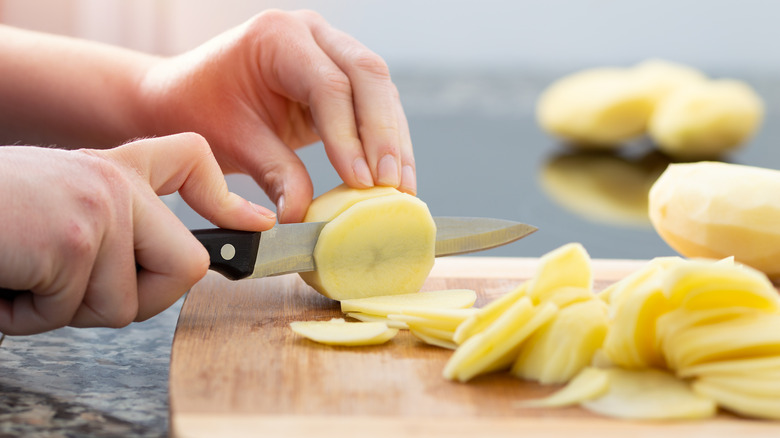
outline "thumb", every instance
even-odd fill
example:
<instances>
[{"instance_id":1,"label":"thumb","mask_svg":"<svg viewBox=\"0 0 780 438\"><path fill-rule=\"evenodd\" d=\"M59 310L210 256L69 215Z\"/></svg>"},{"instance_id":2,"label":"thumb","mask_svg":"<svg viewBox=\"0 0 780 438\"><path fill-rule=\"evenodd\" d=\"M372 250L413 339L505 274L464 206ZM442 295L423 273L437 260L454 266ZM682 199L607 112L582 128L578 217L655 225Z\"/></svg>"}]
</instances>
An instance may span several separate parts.
<instances>
[{"instance_id":1,"label":"thumb","mask_svg":"<svg viewBox=\"0 0 780 438\"><path fill-rule=\"evenodd\" d=\"M250 202L236 194L229 191L223 175L207 141L200 135L193 133L184 133L169 136L138 141L107 151L118 159L132 165L142 177L147 180L157 196L179 192L183 200L199 214L218 227L251 231L262 231L270 229L275 223L276 215L268 209Z\"/></svg>"}]
</instances>

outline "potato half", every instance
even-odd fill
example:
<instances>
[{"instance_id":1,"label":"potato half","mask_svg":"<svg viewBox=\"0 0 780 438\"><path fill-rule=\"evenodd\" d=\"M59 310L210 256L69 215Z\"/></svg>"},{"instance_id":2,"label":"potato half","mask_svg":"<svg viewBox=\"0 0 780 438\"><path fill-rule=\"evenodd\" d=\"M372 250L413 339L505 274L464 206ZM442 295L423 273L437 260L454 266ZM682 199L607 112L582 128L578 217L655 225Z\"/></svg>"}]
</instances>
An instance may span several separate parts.
<instances>
[{"instance_id":1,"label":"potato half","mask_svg":"<svg viewBox=\"0 0 780 438\"><path fill-rule=\"evenodd\" d=\"M322 294L336 300L411 293L419 291L433 266L435 255L436 226L426 204L417 198L391 188L383 187L361 190L341 186L313 200L304 221L330 221L322 230L313 253L316 270L299 274L304 281Z\"/></svg>"}]
</instances>

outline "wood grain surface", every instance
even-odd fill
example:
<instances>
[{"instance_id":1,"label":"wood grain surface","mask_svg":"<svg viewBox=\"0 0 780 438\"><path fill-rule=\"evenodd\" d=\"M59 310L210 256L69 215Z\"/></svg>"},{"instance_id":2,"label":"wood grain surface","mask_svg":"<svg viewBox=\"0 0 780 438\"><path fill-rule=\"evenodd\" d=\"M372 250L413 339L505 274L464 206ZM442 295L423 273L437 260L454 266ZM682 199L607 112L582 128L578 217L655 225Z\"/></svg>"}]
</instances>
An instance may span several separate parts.
<instances>
[{"instance_id":1,"label":"wood grain surface","mask_svg":"<svg viewBox=\"0 0 780 438\"><path fill-rule=\"evenodd\" d=\"M466 384L448 381L440 375L452 351L425 345L404 330L386 345L370 347L331 347L317 344L295 335L287 325L296 320L322 320L341 316L338 303L317 294L295 275L231 282L212 272L190 291L182 308L173 343L170 372L170 394L171 434L176 437L337 437L354 436L385 437L591 436L610 437L709 437L780 436L780 427L773 423L740 419L723 414L713 420L693 422L645 423L600 418L577 407L561 409L529 409L518 406L517 401L545 395L557 389L519 380L503 373L479 377ZM538 260L515 258L457 257L438 259L423 290L470 288L478 292L477 306L484 305L531 276ZM593 260L597 291L642 266L641 261Z\"/></svg>"}]
</instances>

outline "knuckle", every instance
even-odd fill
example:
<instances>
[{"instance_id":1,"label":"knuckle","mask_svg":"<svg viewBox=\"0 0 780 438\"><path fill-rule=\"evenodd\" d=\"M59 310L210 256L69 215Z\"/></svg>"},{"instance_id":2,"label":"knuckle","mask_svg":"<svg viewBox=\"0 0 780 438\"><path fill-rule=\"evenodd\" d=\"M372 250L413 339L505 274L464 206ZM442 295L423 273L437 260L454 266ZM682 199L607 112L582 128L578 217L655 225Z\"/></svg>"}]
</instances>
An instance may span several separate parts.
<instances>
[{"instance_id":1,"label":"knuckle","mask_svg":"<svg viewBox=\"0 0 780 438\"><path fill-rule=\"evenodd\" d=\"M366 72L380 79L390 79L390 72L387 64L384 59L375 53L363 47L346 50L345 57L349 63L361 71Z\"/></svg>"},{"instance_id":2,"label":"knuckle","mask_svg":"<svg viewBox=\"0 0 780 438\"><path fill-rule=\"evenodd\" d=\"M347 75L341 71L336 69L326 67L322 67L320 72L321 82L321 90L328 95L337 96L351 99L352 91L352 85Z\"/></svg>"},{"instance_id":3,"label":"knuckle","mask_svg":"<svg viewBox=\"0 0 780 438\"><path fill-rule=\"evenodd\" d=\"M248 34L253 35L266 35L273 36L289 32L295 19L290 12L285 11L278 9L268 9L252 17L247 23Z\"/></svg>"},{"instance_id":4,"label":"knuckle","mask_svg":"<svg viewBox=\"0 0 780 438\"><path fill-rule=\"evenodd\" d=\"M180 141L179 143L185 150L193 153L199 157L206 156L212 156L213 154L211 147L205 137L200 134L193 132L184 132L186 133L177 134Z\"/></svg>"},{"instance_id":5,"label":"knuckle","mask_svg":"<svg viewBox=\"0 0 780 438\"><path fill-rule=\"evenodd\" d=\"M64 233L61 238L61 249L68 259L73 260L90 260L94 258L97 253L99 245L99 238L94 231L94 227L84 221L71 219L66 222ZM94 200L87 198L80 205L90 207L95 204Z\"/></svg>"},{"instance_id":6,"label":"knuckle","mask_svg":"<svg viewBox=\"0 0 780 438\"><path fill-rule=\"evenodd\" d=\"M302 9L302 10L293 11L293 15L301 19L303 22L315 25L321 24L325 24L325 19L320 14L313 10L309 9Z\"/></svg>"}]
</instances>

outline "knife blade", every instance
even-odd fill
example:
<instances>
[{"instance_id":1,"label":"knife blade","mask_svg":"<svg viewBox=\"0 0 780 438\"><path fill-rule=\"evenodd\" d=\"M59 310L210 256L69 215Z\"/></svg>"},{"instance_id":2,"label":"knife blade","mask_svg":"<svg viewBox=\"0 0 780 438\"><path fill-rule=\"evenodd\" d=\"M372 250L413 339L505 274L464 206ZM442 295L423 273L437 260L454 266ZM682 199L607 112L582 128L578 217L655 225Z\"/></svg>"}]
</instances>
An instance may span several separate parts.
<instances>
[{"instance_id":1,"label":"knife blade","mask_svg":"<svg viewBox=\"0 0 780 438\"><path fill-rule=\"evenodd\" d=\"M269 230L261 232L250 232L217 228L196 230L191 231L208 251L210 259L210 269L220 273L231 280L263 277L316 270L313 251L320 233L327 222L312 222L312 223L278 224ZM470 253L492 248L513 242L534 232L537 228L527 224L500 219L465 217L434 217L437 229L435 257Z\"/></svg>"}]
</instances>

